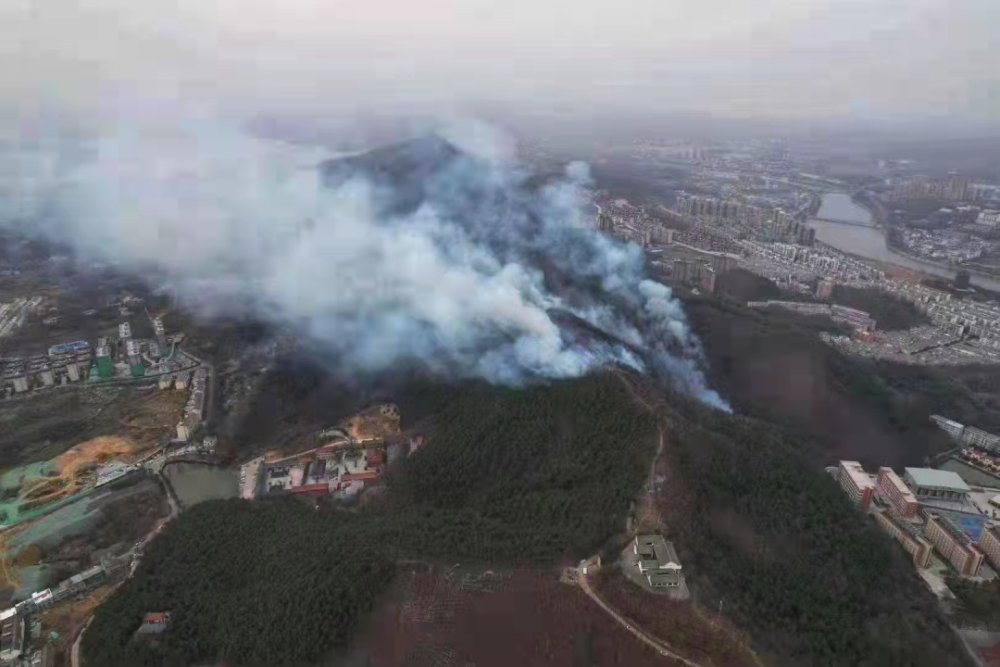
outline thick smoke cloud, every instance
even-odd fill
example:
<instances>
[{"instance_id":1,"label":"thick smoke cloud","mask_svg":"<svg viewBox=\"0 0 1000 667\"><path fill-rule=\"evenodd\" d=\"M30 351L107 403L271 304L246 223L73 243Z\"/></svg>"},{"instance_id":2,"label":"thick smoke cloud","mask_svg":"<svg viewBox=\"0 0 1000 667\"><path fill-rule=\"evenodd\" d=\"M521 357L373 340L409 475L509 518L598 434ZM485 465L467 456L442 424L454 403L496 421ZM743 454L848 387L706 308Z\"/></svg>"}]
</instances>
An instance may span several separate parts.
<instances>
[{"instance_id":1,"label":"thick smoke cloud","mask_svg":"<svg viewBox=\"0 0 1000 667\"><path fill-rule=\"evenodd\" d=\"M245 313L292 327L328 351L342 374L365 374L412 366L447 377L476 377L513 386L538 378L575 377L613 363L661 375L708 404L729 409L707 384L699 367L702 355L681 308L666 286L644 279L642 250L604 237L586 226L587 213L579 192L590 180L586 164L572 163L561 177L539 185L515 163L510 143L487 127L463 124L444 134L357 157L328 161L311 149L265 141L217 123L198 122L167 127L121 126L112 133L76 141L39 139L0 150L0 223L69 243L82 255L164 278L182 301L208 315Z\"/></svg>"}]
</instances>

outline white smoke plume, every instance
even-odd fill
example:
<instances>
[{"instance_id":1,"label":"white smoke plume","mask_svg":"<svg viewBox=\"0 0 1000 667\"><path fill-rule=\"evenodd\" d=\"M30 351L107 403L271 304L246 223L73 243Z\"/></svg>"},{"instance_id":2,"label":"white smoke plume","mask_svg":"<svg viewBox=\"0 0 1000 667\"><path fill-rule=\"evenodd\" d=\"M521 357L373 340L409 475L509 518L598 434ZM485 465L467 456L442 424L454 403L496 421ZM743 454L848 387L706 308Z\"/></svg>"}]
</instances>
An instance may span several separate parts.
<instances>
[{"instance_id":1,"label":"white smoke plume","mask_svg":"<svg viewBox=\"0 0 1000 667\"><path fill-rule=\"evenodd\" d=\"M579 376L611 363L661 375L708 404L728 410L727 404L707 385L700 367L702 355L679 303L663 285L644 279L642 250L605 237L587 227L579 190L590 180L586 164L572 163L561 180L528 187L526 174L515 162L511 144L492 128L466 123L443 133L446 140L417 141L374 162L324 162L320 151L263 140L225 125L201 121L167 126L118 126L113 132L83 139L36 139L0 146L0 224L68 243L83 257L118 263L136 272L164 276L181 301L209 315L251 308L253 316L292 326L328 351L342 374L376 373L409 365L448 377L479 377L492 382L517 385L533 379ZM566 315L582 319L592 331L566 326Z\"/></svg>"}]
</instances>

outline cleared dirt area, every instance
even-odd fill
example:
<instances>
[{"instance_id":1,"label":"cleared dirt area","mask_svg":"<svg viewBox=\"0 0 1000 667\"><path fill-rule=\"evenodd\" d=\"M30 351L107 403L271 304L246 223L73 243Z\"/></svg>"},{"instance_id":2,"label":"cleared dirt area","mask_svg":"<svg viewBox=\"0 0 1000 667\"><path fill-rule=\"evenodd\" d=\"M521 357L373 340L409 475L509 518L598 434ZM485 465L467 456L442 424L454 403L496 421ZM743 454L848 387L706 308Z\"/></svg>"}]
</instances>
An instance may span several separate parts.
<instances>
[{"instance_id":1,"label":"cleared dirt area","mask_svg":"<svg viewBox=\"0 0 1000 667\"><path fill-rule=\"evenodd\" d=\"M668 597L651 594L641 590L617 572L605 570L592 579L591 583L600 596L621 615L631 620L648 632L670 643L671 647L679 654L701 664L730 667L760 667L745 647L750 638L742 636L736 631L723 625L723 620L716 621L711 615L703 612L699 615L691 601L675 601Z\"/></svg>"},{"instance_id":2,"label":"cleared dirt area","mask_svg":"<svg viewBox=\"0 0 1000 667\"><path fill-rule=\"evenodd\" d=\"M400 413L398 407L392 404L384 404L371 407L343 421L340 425L356 440L385 439L400 434Z\"/></svg>"},{"instance_id":3,"label":"cleared dirt area","mask_svg":"<svg viewBox=\"0 0 1000 667\"><path fill-rule=\"evenodd\" d=\"M54 632L58 635L54 642L56 653L63 657L67 654L76 636L83 627L94 610L114 589L113 585L107 584L94 590L83 599L65 602L43 612L38 615L42 632L42 644L50 638L50 633Z\"/></svg>"},{"instance_id":4,"label":"cleared dirt area","mask_svg":"<svg viewBox=\"0 0 1000 667\"><path fill-rule=\"evenodd\" d=\"M175 391L156 392L145 396L140 394L136 385L111 385L113 386L57 388L35 392L30 395L0 402L0 471L29 463L53 459L78 443L100 436L120 435L129 437L141 448L153 446L163 437L171 435L183 411L187 392Z\"/></svg>"},{"instance_id":5,"label":"cleared dirt area","mask_svg":"<svg viewBox=\"0 0 1000 667\"><path fill-rule=\"evenodd\" d=\"M0 534L0 603L5 604L19 583L18 569L43 563L52 569L51 583L100 563L101 556L111 551L116 554L128 548L151 531L158 521L169 513L169 506L160 486L153 479L144 479L136 484L115 490L108 487L42 518L27 522Z\"/></svg>"},{"instance_id":6,"label":"cleared dirt area","mask_svg":"<svg viewBox=\"0 0 1000 667\"><path fill-rule=\"evenodd\" d=\"M613 621L579 589L559 582L557 573L523 570L489 573L481 569L463 572L439 566L432 572L427 566L400 567L392 595L376 611L356 643L352 658L359 664L416 667L505 667L618 665L630 667L658 666L669 667L676 663L646 646Z\"/></svg>"},{"instance_id":7,"label":"cleared dirt area","mask_svg":"<svg viewBox=\"0 0 1000 667\"><path fill-rule=\"evenodd\" d=\"M22 497L27 500L45 502L50 502L77 492L83 488L80 472L116 457L133 453L138 448L135 442L119 436L101 436L76 445L51 461L50 468L54 473L22 490Z\"/></svg>"}]
</instances>

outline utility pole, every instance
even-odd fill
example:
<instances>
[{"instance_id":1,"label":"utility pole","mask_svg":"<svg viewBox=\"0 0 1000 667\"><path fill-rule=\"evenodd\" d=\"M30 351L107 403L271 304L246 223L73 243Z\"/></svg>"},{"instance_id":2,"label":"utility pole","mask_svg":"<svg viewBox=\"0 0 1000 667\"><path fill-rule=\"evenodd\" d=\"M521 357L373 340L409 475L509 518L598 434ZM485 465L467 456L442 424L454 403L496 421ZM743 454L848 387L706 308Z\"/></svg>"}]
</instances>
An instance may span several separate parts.
<instances>
[{"instance_id":1,"label":"utility pole","mask_svg":"<svg viewBox=\"0 0 1000 667\"><path fill-rule=\"evenodd\" d=\"M718 612L715 618L712 623L712 627L714 628L716 624L720 619L723 607L724 599L720 599Z\"/></svg>"}]
</instances>

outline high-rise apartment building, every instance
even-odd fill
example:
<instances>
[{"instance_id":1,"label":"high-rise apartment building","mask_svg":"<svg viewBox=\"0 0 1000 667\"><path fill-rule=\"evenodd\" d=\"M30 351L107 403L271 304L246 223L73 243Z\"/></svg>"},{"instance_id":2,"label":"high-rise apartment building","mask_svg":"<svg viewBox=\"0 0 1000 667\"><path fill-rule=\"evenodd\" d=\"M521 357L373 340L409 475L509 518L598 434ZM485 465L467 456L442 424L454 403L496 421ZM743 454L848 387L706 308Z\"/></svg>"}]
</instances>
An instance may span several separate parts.
<instances>
[{"instance_id":1,"label":"high-rise apartment building","mask_svg":"<svg viewBox=\"0 0 1000 667\"><path fill-rule=\"evenodd\" d=\"M839 465L838 481L855 504L864 509L868 507L874 490L875 484L859 463L855 461L841 461Z\"/></svg>"},{"instance_id":2,"label":"high-rise apartment building","mask_svg":"<svg viewBox=\"0 0 1000 667\"><path fill-rule=\"evenodd\" d=\"M891 468L881 467L878 472L876 483L876 493L885 498L899 516L906 517L912 517L916 515L919 506L916 497L903 481Z\"/></svg>"},{"instance_id":3,"label":"high-rise apartment building","mask_svg":"<svg viewBox=\"0 0 1000 667\"><path fill-rule=\"evenodd\" d=\"M932 545L926 540L913 532L910 528L894 519L886 505L875 505L873 514L879 526L902 546L906 552L911 554L914 563L917 567L924 568L928 566L932 549Z\"/></svg>"},{"instance_id":4,"label":"high-rise apartment building","mask_svg":"<svg viewBox=\"0 0 1000 667\"><path fill-rule=\"evenodd\" d=\"M1000 527L996 523L985 526L978 542L978 546L995 568L1000 568Z\"/></svg>"},{"instance_id":5,"label":"high-rise apartment building","mask_svg":"<svg viewBox=\"0 0 1000 667\"><path fill-rule=\"evenodd\" d=\"M949 518L932 513L928 515L927 527L925 531L925 537L955 568L962 576L977 576L985 555L973 544L971 539Z\"/></svg>"}]
</instances>

